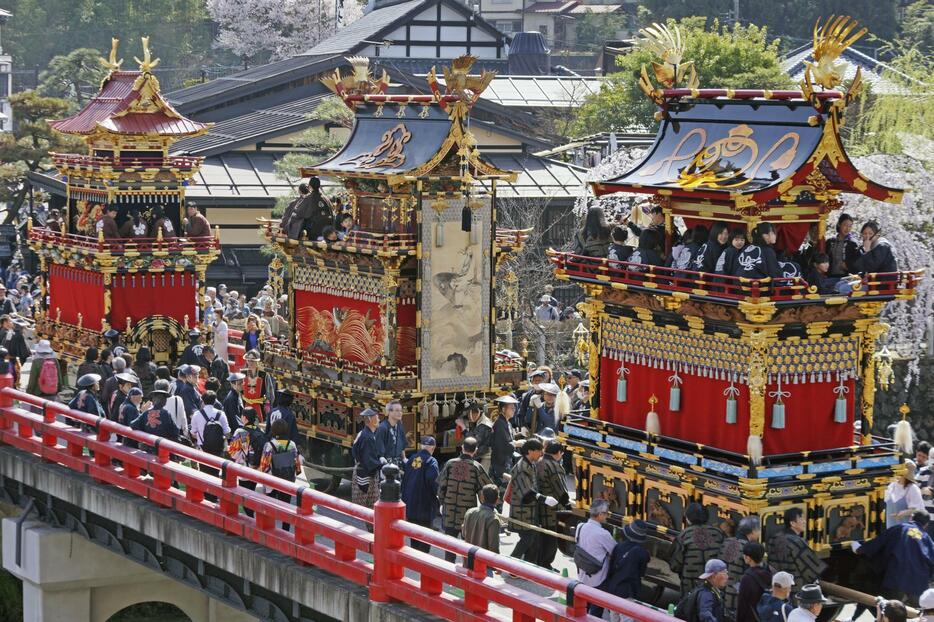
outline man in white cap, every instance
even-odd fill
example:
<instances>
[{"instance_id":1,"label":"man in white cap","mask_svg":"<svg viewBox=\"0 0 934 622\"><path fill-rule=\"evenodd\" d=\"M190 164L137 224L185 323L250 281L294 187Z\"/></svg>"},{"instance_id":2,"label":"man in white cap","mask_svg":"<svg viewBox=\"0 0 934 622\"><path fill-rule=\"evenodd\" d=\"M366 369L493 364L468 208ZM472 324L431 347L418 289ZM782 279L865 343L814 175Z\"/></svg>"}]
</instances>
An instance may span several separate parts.
<instances>
[{"instance_id":1,"label":"man in white cap","mask_svg":"<svg viewBox=\"0 0 934 622\"><path fill-rule=\"evenodd\" d=\"M791 613L788 617L788 622L814 622L820 614L825 604L829 604L831 602L824 598L819 584L814 583L804 585L798 592L796 598L798 605Z\"/></svg>"},{"instance_id":2,"label":"man in white cap","mask_svg":"<svg viewBox=\"0 0 934 622\"><path fill-rule=\"evenodd\" d=\"M556 307L551 304L552 297L548 295L543 295L540 299L540 304L535 310L535 318L539 321L551 322L560 320L560 313Z\"/></svg>"},{"instance_id":3,"label":"man in white cap","mask_svg":"<svg viewBox=\"0 0 934 622\"><path fill-rule=\"evenodd\" d=\"M533 397L530 403L531 411L531 416L529 430L533 433L538 433L547 428L555 430L559 422L555 407L556 399L561 390L557 384L550 382L539 385L542 392L541 398Z\"/></svg>"},{"instance_id":4,"label":"man in white cap","mask_svg":"<svg viewBox=\"0 0 934 622\"><path fill-rule=\"evenodd\" d=\"M378 412L368 408L359 413L364 424L354 441L351 449L355 464L351 490L353 503L370 508L374 506L379 494L379 475L382 465L387 463L379 454L376 432L379 422Z\"/></svg>"},{"instance_id":5,"label":"man in white cap","mask_svg":"<svg viewBox=\"0 0 934 622\"><path fill-rule=\"evenodd\" d=\"M64 377L58 360L48 340L40 340L35 347L27 385L26 392L37 397L48 399L54 399L64 386Z\"/></svg>"},{"instance_id":6,"label":"man in white cap","mask_svg":"<svg viewBox=\"0 0 934 622\"><path fill-rule=\"evenodd\" d=\"M934 622L934 589L929 588L923 592L919 599L919 605L921 612L921 616L916 620L919 622Z\"/></svg>"},{"instance_id":7,"label":"man in white cap","mask_svg":"<svg viewBox=\"0 0 934 622\"><path fill-rule=\"evenodd\" d=\"M770 592L765 592L761 597L756 607L756 611L760 622L786 622L793 608L790 602L791 590L794 585L794 578L789 572L779 571L774 574L771 580L772 586Z\"/></svg>"}]
</instances>

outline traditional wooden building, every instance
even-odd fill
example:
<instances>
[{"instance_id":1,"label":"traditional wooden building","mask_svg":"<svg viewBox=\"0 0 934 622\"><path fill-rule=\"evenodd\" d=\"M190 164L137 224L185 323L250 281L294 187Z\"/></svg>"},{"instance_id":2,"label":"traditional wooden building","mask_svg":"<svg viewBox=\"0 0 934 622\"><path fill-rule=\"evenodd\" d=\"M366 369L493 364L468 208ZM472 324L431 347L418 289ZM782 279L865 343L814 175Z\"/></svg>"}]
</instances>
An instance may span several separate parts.
<instances>
[{"instance_id":1,"label":"traditional wooden building","mask_svg":"<svg viewBox=\"0 0 934 622\"><path fill-rule=\"evenodd\" d=\"M367 59L356 59L354 76L335 75L329 84L355 112L355 128L342 151L302 175L337 178L350 194L350 209L358 228L341 241L289 240L274 221L264 223L265 236L288 258L293 343L264 347L264 365L280 384L293 390L300 427L307 432L312 460L341 464L359 426L358 413L365 408L381 409L390 399L401 399L410 447L420 434L443 434L452 429L466 398L483 397L500 388L511 387L522 379L523 361L513 353L496 351L494 325L497 305L494 282L498 262L523 247L524 232L497 229L497 184L515 179L515 173L497 169L483 158L468 127L469 111L491 76L468 76L473 58L455 59L451 73L459 81L444 89L433 80L430 95L391 95L367 73Z\"/></svg>"},{"instance_id":2,"label":"traditional wooden building","mask_svg":"<svg viewBox=\"0 0 934 622\"><path fill-rule=\"evenodd\" d=\"M920 272L867 273L855 278L852 290L825 295L799 277L756 279L554 253L557 277L578 283L587 291L586 313L589 320L590 414L568 420L563 432L576 454L579 498L584 505L597 498L611 499L618 518L643 518L670 531L682 529L686 504L696 500L713 509L710 520L718 524L752 513L760 516L767 531L780 522L782 512L794 504L804 509L808 518L807 540L820 551L881 532L884 490L893 473L901 472L901 456L892 442L874 435L875 346L886 327L879 316L887 301L912 298ZM676 216L689 225L720 222L751 231L760 223L773 223L777 231L776 252L795 252L814 224L822 241L829 212L839 206L841 193L857 193L897 205L903 191L879 185L858 172L845 152L839 133L846 105L856 96L859 80L845 93L815 69L799 91L677 88L691 67L685 62L656 87L645 72L642 86L658 105L661 123L655 143L643 161L622 176L593 183L596 195L623 192L646 194L663 212L669 239ZM656 76L665 76L671 64L657 63Z\"/></svg>"},{"instance_id":3,"label":"traditional wooden building","mask_svg":"<svg viewBox=\"0 0 934 622\"><path fill-rule=\"evenodd\" d=\"M81 137L89 148L86 154L51 154L64 186L64 199L54 204L61 208L60 228L30 227L29 246L38 255L44 282L42 311L37 315L37 331L51 339L56 350L81 361L85 348L102 343L102 335L111 328L124 333L123 342L133 350L144 344L152 349L158 361L172 360L187 343L187 332L200 322L198 311L208 265L219 255L219 240L213 235L200 238L182 238L186 187L201 164L201 158L169 156L172 144L181 138L203 134L210 126L185 118L164 100L152 69L159 61L150 59L147 39L143 38L144 56L138 71L121 71L115 39L109 62L110 71L97 95L74 116L50 124L57 131ZM142 224L128 235L105 237L102 217L106 207L117 210L116 225L121 228L138 214Z\"/></svg>"}]
</instances>

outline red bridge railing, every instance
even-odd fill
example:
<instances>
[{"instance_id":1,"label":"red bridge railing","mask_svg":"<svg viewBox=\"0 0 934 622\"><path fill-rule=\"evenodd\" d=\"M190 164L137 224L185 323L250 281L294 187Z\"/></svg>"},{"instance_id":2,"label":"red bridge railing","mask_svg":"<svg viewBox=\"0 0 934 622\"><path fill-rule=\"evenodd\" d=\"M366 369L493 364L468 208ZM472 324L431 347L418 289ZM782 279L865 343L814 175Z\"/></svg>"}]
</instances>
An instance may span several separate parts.
<instances>
[{"instance_id":1,"label":"red bridge railing","mask_svg":"<svg viewBox=\"0 0 934 622\"><path fill-rule=\"evenodd\" d=\"M514 622L532 622L536 620L594 622L598 619L585 613L588 602L643 622L672 622L672 618L645 605L622 599L517 560L481 550L455 538L406 522L403 502L379 501L373 510L149 434L11 389L12 377L0 375L0 442L91 477L98 482L116 486L164 507L171 508L221 530L256 543L369 588L370 598L376 602L401 602L449 620L476 622L505 619L491 604L510 610ZM565 605L519 587L492 581L485 576L488 567L561 592L567 600ZM405 546L406 536L463 556L469 565L461 566ZM295 506L241 486L250 481L295 497ZM324 508L345 518L363 522L372 532L318 512ZM152 448L151 453L110 439L117 434ZM463 590L463 598L443 591L445 584ZM217 477L199 470L200 466L218 471ZM284 530L277 522L291 525L291 531ZM407 571L419 575L417 580L405 575ZM252 510L250 518L240 508Z\"/></svg>"},{"instance_id":2,"label":"red bridge railing","mask_svg":"<svg viewBox=\"0 0 934 622\"><path fill-rule=\"evenodd\" d=\"M785 302L845 296L856 299L875 298L912 297L924 270L866 274L850 294L819 295L802 277L751 279L724 275L577 255L572 253L549 251L549 256L559 274L572 280L640 287L659 291L694 295L737 302L749 299L766 299L778 302Z\"/></svg>"}]
</instances>

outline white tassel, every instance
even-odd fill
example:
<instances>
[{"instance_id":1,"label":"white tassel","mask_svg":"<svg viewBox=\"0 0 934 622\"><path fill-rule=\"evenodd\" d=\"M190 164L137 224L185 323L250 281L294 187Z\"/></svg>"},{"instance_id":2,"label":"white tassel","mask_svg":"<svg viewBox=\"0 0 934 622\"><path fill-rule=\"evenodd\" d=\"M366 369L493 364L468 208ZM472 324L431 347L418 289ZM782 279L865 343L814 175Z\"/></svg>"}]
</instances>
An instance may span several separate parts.
<instances>
[{"instance_id":1,"label":"white tassel","mask_svg":"<svg viewBox=\"0 0 934 622\"><path fill-rule=\"evenodd\" d=\"M762 438L757 435L749 435L747 442L747 453L751 461L754 465L758 465L761 461L763 453Z\"/></svg>"},{"instance_id":2,"label":"white tassel","mask_svg":"<svg viewBox=\"0 0 934 622\"><path fill-rule=\"evenodd\" d=\"M913 432L910 423L905 419L903 419L897 423L894 434L894 441L896 445L904 454L909 455L912 453L913 445Z\"/></svg>"},{"instance_id":3,"label":"white tassel","mask_svg":"<svg viewBox=\"0 0 934 622\"><path fill-rule=\"evenodd\" d=\"M557 424L570 413L571 407L570 398L565 391L561 391L557 394L554 408L556 423Z\"/></svg>"},{"instance_id":4,"label":"white tassel","mask_svg":"<svg viewBox=\"0 0 934 622\"><path fill-rule=\"evenodd\" d=\"M661 433L659 416L657 412L652 410L647 414L646 419L645 430L647 434L654 435L660 435Z\"/></svg>"},{"instance_id":5,"label":"white tassel","mask_svg":"<svg viewBox=\"0 0 934 622\"><path fill-rule=\"evenodd\" d=\"M440 414L440 408L438 402L434 401L431 405L431 417L434 421L438 419Z\"/></svg>"}]
</instances>

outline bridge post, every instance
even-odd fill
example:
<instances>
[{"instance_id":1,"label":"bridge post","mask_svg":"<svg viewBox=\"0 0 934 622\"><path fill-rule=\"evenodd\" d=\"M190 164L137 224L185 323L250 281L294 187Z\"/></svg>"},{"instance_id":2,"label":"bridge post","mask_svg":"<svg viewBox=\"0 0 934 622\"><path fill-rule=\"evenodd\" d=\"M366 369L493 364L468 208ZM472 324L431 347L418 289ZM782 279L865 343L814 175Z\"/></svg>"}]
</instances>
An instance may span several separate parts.
<instances>
[{"instance_id":1,"label":"bridge post","mask_svg":"<svg viewBox=\"0 0 934 622\"><path fill-rule=\"evenodd\" d=\"M13 376L8 372L0 376L0 391L5 388L14 388ZM13 398L1 393L0 394L0 409L5 409L13 406ZM0 429L8 429L11 427L11 423L0 413Z\"/></svg>"},{"instance_id":2,"label":"bridge post","mask_svg":"<svg viewBox=\"0 0 934 622\"><path fill-rule=\"evenodd\" d=\"M389 582L403 579L404 569L390 561L388 553L391 550L400 550L404 545L404 536L391 527L396 520L405 520L405 505L401 500L401 485L399 481L400 471L399 467L393 464L387 464L382 469L383 481L380 486L380 497L374 507L374 530L373 563L374 569L369 588L370 600L374 602L388 602L392 600L388 593Z\"/></svg>"}]
</instances>

